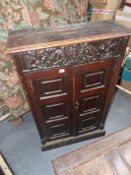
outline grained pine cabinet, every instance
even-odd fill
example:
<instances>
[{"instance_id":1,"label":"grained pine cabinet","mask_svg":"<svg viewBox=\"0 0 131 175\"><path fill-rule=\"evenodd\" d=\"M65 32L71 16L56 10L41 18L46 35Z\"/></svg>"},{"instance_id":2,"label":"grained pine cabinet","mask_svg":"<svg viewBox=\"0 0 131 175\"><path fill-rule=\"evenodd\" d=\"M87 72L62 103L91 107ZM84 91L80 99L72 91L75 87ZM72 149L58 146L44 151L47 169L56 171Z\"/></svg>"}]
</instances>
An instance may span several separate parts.
<instances>
[{"instance_id":1,"label":"grained pine cabinet","mask_svg":"<svg viewBox=\"0 0 131 175\"><path fill-rule=\"evenodd\" d=\"M44 29L30 29L26 31L16 32L12 32L10 35L8 44L7 53L11 53L30 106L41 140L43 150L44 150L78 141L105 134L104 125L106 117L114 90L119 76L119 72L129 37L131 33L129 30L113 22L109 22L88 23L76 24L63 27Z\"/></svg>"}]
</instances>

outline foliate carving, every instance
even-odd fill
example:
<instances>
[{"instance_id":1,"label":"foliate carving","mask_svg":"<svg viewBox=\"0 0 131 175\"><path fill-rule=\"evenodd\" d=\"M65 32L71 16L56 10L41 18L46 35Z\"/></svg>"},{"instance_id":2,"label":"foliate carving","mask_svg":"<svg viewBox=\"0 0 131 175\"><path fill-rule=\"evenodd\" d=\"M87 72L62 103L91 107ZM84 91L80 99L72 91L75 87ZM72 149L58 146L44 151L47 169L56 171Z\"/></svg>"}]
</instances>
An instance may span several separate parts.
<instances>
[{"instance_id":1,"label":"foliate carving","mask_svg":"<svg viewBox=\"0 0 131 175\"><path fill-rule=\"evenodd\" d=\"M52 68L64 66L73 64L78 63L90 63L108 59L119 58L120 58L122 54L123 54L121 50L122 50L121 46L124 39L123 39L119 38L120 39L113 39L101 41L98 41L94 43L83 43L74 45L70 45L66 46L49 48L38 50L23 52L18 54L18 58L20 59L21 64L24 71L28 71L35 70ZM126 41L128 39L126 38L125 38Z\"/></svg>"}]
</instances>

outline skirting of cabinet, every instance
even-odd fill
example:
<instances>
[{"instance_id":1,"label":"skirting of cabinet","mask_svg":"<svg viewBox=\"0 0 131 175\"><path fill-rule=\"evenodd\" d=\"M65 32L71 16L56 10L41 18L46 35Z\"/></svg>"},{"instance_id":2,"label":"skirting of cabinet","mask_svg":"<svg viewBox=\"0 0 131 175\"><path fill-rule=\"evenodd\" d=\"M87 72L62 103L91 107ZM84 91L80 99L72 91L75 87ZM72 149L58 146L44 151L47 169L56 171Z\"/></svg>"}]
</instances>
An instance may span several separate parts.
<instances>
[{"instance_id":1,"label":"skirting of cabinet","mask_svg":"<svg viewBox=\"0 0 131 175\"><path fill-rule=\"evenodd\" d=\"M106 130L99 130L101 129L93 131L80 135L76 136L72 136L62 139L56 140L49 142L45 143L47 144L42 144L41 148L43 152L44 151L48 150L62 146L68 145L74 143L76 143L80 141L84 141L92 138L96 138L102 136L104 136L106 132L104 131Z\"/></svg>"}]
</instances>

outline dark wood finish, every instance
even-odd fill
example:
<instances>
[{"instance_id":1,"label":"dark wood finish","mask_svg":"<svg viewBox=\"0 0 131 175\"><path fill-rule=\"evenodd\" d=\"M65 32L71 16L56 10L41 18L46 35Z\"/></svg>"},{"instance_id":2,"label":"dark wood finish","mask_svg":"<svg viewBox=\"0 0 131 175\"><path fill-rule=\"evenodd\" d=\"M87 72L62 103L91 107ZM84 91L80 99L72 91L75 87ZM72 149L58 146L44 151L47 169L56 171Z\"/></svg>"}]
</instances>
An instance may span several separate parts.
<instances>
[{"instance_id":1,"label":"dark wood finish","mask_svg":"<svg viewBox=\"0 0 131 175\"><path fill-rule=\"evenodd\" d=\"M74 151L54 160L53 163L56 175L89 175L93 174L104 175L130 175L131 173L131 127L129 127L116 133L114 133L99 140Z\"/></svg>"},{"instance_id":2,"label":"dark wood finish","mask_svg":"<svg viewBox=\"0 0 131 175\"><path fill-rule=\"evenodd\" d=\"M117 58L121 57L123 53L121 49L121 46L122 48L125 41L126 43L127 38L116 38L114 39L104 40L91 43L84 43L71 45L59 47L47 48L38 50L22 52L18 55L18 57L24 73L27 72L39 70L46 70L50 68L57 68L59 67L83 63L91 63L105 60L113 58Z\"/></svg>"},{"instance_id":3,"label":"dark wood finish","mask_svg":"<svg viewBox=\"0 0 131 175\"><path fill-rule=\"evenodd\" d=\"M11 53L18 73L26 95L39 133L41 140L43 150L50 149L56 146L62 146L62 145L80 141L81 140L104 135L105 131L103 130L106 117L118 77L121 63L128 42L128 38L131 33L129 30L112 22L101 22L99 23L86 23L79 25L78 24L46 30L47 29L34 29L10 34L8 45L7 53ZM104 31L101 30L104 25Z\"/></svg>"},{"instance_id":4,"label":"dark wood finish","mask_svg":"<svg viewBox=\"0 0 131 175\"><path fill-rule=\"evenodd\" d=\"M75 83L75 109L76 127L76 135L97 129L99 129L101 125L101 118L106 97L109 88L109 84L113 75L113 66L116 62L116 60L109 60L102 63L100 62L96 64L89 64L79 65L74 67Z\"/></svg>"},{"instance_id":5,"label":"dark wood finish","mask_svg":"<svg viewBox=\"0 0 131 175\"><path fill-rule=\"evenodd\" d=\"M72 69L69 67L65 67L67 68L51 70L30 73L25 75L25 78L27 83L27 87L33 102L38 104L37 105L38 114L39 116L41 121L43 121L43 125L46 130L44 134L44 140L48 141L60 138L66 137L72 135L73 125L73 110L72 112L73 104L73 86ZM59 72L64 70L63 74Z\"/></svg>"}]
</instances>

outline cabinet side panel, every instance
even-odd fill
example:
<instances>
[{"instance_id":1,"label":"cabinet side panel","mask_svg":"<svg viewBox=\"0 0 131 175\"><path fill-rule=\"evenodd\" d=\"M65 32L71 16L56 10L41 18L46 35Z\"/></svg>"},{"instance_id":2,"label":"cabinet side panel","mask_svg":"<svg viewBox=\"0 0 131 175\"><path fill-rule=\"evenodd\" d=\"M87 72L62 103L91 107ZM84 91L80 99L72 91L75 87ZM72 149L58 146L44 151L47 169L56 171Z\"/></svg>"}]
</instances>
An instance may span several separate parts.
<instances>
[{"instance_id":1,"label":"cabinet side panel","mask_svg":"<svg viewBox=\"0 0 131 175\"><path fill-rule=\"evenodd\" d=\"M120 57L117 59L115 65L114 63L113 74L112 79L111 79L108 92L107 91L107 96L105 102L105 104L102 117L101 124L102 129L104 126L104 125L108 111L109 111L109 109L113 95L113 94L115 90L117 82L118 83L120 72L121 66L124 58L125 52L128 42L129 38L127 37L123 38L122 37L122 41L120 45L117 46L119 47L118 50L121 50L121 57Z\"/></svg>"},{"instance_id":2,"label":"cabinet side panel","mask_svg":"<svg viewBox=\"0 0 131 175\"><path fill-rule=\"evenodd\" d=\"M12 56L17 72L22 86L24 90L25 95L27 99L28 103L30 107L31 113L32 111L33 118L35 122L37 128L41 139L42 140L46 137L45 135L44 128L40 120L38 114L37 116L36 106L35 108L36 104L34 104L29 93L28 94L29 90L27 84L27 83L24 77L24 73L22 72L22 68L20 63L19 62L19 53L18 53L16 54L15 54Z\"/></svg>"}]
</instances>

